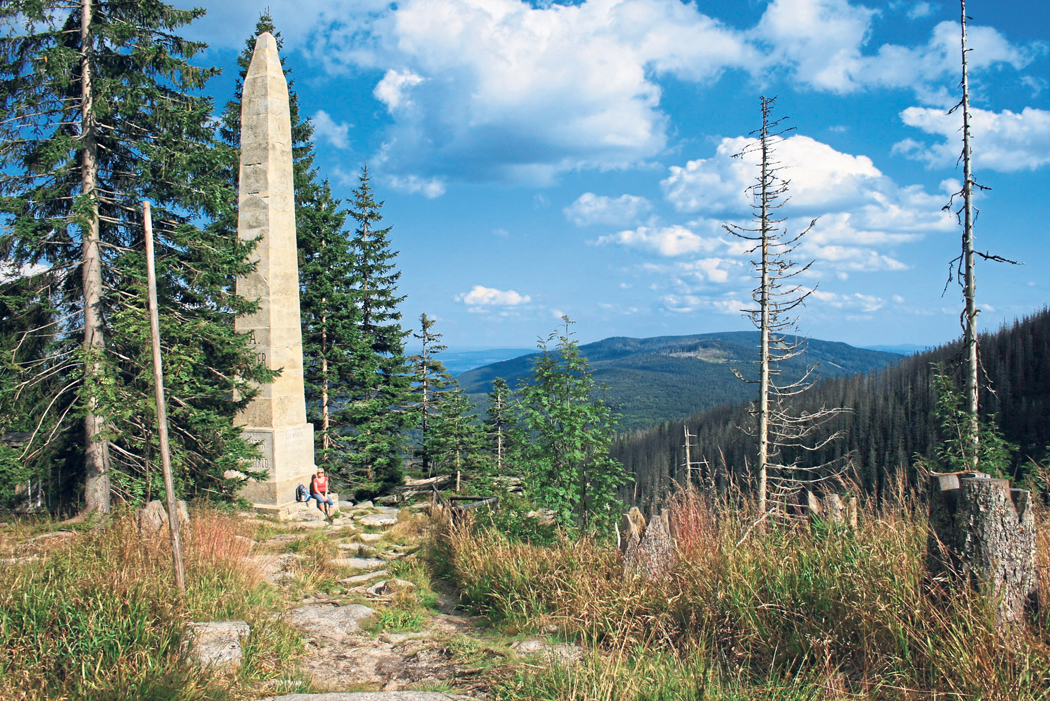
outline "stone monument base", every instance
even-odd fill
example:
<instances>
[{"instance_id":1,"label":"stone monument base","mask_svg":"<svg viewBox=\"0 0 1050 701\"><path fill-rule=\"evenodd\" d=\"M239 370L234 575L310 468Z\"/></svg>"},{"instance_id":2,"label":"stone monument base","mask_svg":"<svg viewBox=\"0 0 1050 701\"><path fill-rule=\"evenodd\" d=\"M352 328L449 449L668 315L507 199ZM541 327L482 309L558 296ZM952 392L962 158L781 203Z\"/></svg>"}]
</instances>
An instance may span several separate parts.
<instances>
[{"instance_id":1,"label":"stone monument base","mask_svg":"<svg viewBox=\"0 0 1050 701\"><path fill-rule=\"evenodd\" d=\"M244 437L255 442L262 456L253 464L252 469L267 472L267 480L250 479L240 488L240 495L254 505L256 511L277 514L286 511L288 506L296 503L295 492L298 485L302 484L308 488L311 479L316 469L313 462L314 446L314 425L307 423L302 425L273 429L252 427L243 429Z\"/></svg>"}]
</instances>

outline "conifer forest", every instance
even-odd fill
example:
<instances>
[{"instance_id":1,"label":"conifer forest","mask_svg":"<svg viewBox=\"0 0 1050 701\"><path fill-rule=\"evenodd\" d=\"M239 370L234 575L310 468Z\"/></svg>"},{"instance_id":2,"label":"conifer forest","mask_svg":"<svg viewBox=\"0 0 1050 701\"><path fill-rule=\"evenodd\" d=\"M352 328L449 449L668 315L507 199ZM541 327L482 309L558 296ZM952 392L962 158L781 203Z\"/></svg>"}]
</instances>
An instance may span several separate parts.
<instances>
[{"instance_id":1,"label":"conifer forest","mask_svg":"<svg viewBox=\"0 0 1050 701\"><path fill-rule=\"evenodd\" d=\"M1045 299L1045 191L1050 112L1010 100L1046 101L1045 7L1019 22L985 3L798 0L734 3L673 0L453 0L256 4L243 0L0 0L0 701L107 699L254 701L639 701L1050 700L1050 312ZM1010 29L977 22L977 9Z\"/></svg>"}]
</instances>

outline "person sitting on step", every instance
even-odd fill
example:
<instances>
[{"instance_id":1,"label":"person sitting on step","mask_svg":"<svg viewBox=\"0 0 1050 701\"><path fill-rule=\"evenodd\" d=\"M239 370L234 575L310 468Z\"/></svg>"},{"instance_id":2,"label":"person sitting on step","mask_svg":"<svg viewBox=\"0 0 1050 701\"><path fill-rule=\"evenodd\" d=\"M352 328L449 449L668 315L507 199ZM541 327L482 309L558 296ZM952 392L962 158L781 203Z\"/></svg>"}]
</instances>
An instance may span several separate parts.
<instances>
[{"instance_id":1,"label":"person sitting on step","mask_svg":"<svg viewBox=\"0 0 1050 701\"><path fill-rule=\"evenodd\" d=\"M318 509L329 518L331 517L331 508L335 504L329 493L329 481L323 468L318 467L316 474L312 477L310 485L310 495L307 500L316 499Z\"/></svg>"}]
</instances>

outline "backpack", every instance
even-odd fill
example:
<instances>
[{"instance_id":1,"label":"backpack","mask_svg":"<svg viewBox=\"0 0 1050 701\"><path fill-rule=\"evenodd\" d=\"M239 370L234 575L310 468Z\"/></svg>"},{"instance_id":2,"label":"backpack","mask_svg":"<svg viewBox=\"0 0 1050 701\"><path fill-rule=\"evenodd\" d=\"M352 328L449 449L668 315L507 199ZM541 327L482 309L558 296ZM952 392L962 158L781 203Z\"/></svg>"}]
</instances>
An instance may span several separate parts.
<instances>
[{"instance_id":1,"label":"backpack","mask_svg":"<svg viewBox=\"0 0 1050 701\"><path fill-rule=\"evenodd\" d=\"M305 486L301 484L297 485L295 494L297 502L303 502L307 501L308 492Z\"/></svg>"}]
</instances>

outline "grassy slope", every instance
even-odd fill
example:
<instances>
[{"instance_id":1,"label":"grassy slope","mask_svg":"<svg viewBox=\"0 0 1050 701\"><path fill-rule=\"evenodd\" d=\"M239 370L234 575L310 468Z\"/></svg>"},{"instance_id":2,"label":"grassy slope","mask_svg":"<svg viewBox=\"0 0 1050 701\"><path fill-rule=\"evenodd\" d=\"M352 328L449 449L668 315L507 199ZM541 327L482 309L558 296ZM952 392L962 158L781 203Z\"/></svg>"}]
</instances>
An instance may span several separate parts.
<instances>
[{"instance_id":1,"label":"grassy slope","mask_svg":"<svg viewBox=\"0 0 1050 701\"><path fill-rule=\"evenodd\" d=\"M708 334L639 339L616 337L581 346L581 351L588 359L597 382L608 385L608 398L621 414L623 429L638 429L668 420L686 417L698 411L726 403L742 401L753 395L753 388L737 379L733 373L734 368L747 376L754 375L758 337L757 332L729 332ZM818 363L817 377L831 377L868 371L894 364L901 358L893 354L855 348L846 344L810 339L807 356L785 363L785 376L795 379L804 373L807 364ZM468 371L458 376L459 383L475 401L483 405L494 378L502 377L512 385L529 374L535 353Z\"/></svg>"},{"instance_id":2,"label":"grassy slope","mask_svg":"<svg viewBox=\"0 0 1050 701\"><path fill-rule=\"evenodd\" d=\"M669 507L679 555L675 568L665 580L624 574L615 548L589 539L563 539L546 546L509 539L489 528L458 529L450 538L452 572L466 599L500 625L522 630L555 624L563 637L587 642L592 652L579 667L515 669L499 680L491 696L499 701L613 699L620 701L716 701L832 699L1007 699L1021 701L1050 699L1050 617L1045 614L1003 636L994 631L990 604L970 591L957 591L945 602L928 597L924 577L926 525L921 508L906 506L865 513L858 531L806 523L749 531L751 517L734 506L715 505L694 493L680 496ZM1050 540L1045 513L1041 513L1038 549L1042 582L1050 575Z\"/></svg>"},{"instance_id":3,"label":"grassy slope","mask_svg":"<svg viewBox=\"0 0 1050 701\"><path fill-rule=\"evenodd\" d=\"M262 581L258 570L241 559L252 550L244 527L235 516L196 510L190 527L183 532L187 591L181 598L174 587L170 549L166 533L142 537L130 515L119 516L106 525L26 547L25 536L53 529L52 523L28 521L0 524L0 557L22 556L33 559L0 565L0 700L19 701L42 699L229 700L259 697L261 690L277 692L301 688L294 665L303 650L299 634L273 616L284 608L279 592ZM252 629L244 650L244 665L235 673L210 674L182 662L179 651L180 632L187 621L246 620Z\"/></svg>"}]
</instances>

